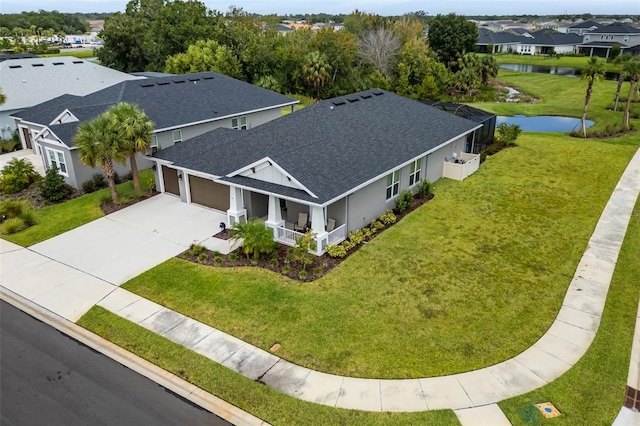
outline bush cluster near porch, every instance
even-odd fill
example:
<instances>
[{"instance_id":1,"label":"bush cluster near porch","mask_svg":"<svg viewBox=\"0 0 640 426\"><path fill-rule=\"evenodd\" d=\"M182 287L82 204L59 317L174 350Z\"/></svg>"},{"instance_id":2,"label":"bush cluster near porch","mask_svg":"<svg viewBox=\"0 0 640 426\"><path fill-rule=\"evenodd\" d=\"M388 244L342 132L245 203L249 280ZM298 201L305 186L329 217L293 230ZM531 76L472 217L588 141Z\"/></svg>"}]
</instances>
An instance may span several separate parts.
<instances>
[{"instance_id":1,"label":"bush cluster near porch","mask_svg":"<svg viewBox=\"0 0 640 426\"><path fill-rule=\"evenodd\" d=\"M552 323L579 259L603 207L638 144L633 136L605 141L573 139L562 135L525 134L519 138L517 146L489 158L478 172L463 182L439 181L434 185L435 198L369 243L326 276L310 284L299 284L271 272L247 268L220 270L173 259L126 283L125 288L267 350L277 341L281 346L276 354L299 364L324 371L353 376L388 378L422 377L454 373L482 367L510 358L534 343Z\"/></svg>"}]
</instances>

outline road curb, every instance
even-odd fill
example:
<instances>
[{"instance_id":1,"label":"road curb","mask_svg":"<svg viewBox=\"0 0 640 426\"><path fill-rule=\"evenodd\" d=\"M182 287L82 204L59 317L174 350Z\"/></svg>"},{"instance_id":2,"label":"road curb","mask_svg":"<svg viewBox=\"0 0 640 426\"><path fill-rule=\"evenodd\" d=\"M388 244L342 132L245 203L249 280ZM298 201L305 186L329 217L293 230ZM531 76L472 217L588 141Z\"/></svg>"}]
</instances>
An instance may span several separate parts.
<instances>
[{"instance_id":1,"label":"road curb","mask_svg":"<svg viewBox=\"0 0 640 426\"><path fill-rule=\"evenodd\" d=\"M0 287L0 299L6 302L85 345L101 353L122 365L157 383L172 392L235 425L242 426L270 426L266 422L217 397L144 359L87 330L1 286Z\"/></svg>"}]
</instances>

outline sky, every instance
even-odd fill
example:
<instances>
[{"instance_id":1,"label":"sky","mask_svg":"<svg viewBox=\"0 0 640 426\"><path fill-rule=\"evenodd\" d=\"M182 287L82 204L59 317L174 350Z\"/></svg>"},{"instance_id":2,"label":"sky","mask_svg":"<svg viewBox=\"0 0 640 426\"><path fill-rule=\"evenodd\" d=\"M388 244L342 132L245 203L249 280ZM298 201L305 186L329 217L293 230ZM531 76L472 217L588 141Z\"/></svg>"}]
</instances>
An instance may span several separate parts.
<instances>
[{"instance_id":1,"label":"sky","mask_svg":"<svg viewBox=\"0 0 640 426\"><path fill-rule=\"evenodd\" d=\"M210 9L225 12L232 3L248 12L262 14L328 13L332 14L349 13L356 9L382 15L399 15L413 11L422 10L430 15L453 13L464 15L498 15L525 14L546 15L591 13L595 15L602 14L621 14L640 15L640 0L513 0L509 1L481 0L430 1L404 0L266 0L203 0ZM123 0L0 0L0 13L15 13L34 10L57 10L61 12L109 12L124 11L127 1Z\"/></svg>"}]
</instances>

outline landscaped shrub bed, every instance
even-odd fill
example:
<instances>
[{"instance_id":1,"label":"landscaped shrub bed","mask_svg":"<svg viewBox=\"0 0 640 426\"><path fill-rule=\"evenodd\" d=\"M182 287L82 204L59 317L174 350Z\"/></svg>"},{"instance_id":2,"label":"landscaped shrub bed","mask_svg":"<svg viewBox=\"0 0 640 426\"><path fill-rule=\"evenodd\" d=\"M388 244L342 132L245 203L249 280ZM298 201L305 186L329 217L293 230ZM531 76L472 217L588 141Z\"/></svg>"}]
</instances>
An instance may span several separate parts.
<instances>
[{"instance_id":1,"label":"landscaped shrub bed","mask_svg":"<svg viewBox=\"0 0 640 426\"><path fill-rule=\"evenodd\" d=\"M370 241L382 232L434 197L429 183L424 190L428 193L420 192L414 197L410 205L403 212L393 211L387 211L368 226L357 231L352 231L347 239L340 244L327 247L328 252L320 256L313 255L309 257L310 263L305 265L303 261L296 259L294 248L279 243L276 249L271 255L254 258L244 254L241 247L227 255L214 251L209 250L200 245L194 244L187 250L179 255L179 258L193 262L214 267L261 267L284 275L292 279L302 282L311 282L321 277L338 265L346 258L357 251L359 247ZM233 230L228 230L228 237L232 237ZM334 254L333 258L330 253Z\"/></svg>"}]
</instances>

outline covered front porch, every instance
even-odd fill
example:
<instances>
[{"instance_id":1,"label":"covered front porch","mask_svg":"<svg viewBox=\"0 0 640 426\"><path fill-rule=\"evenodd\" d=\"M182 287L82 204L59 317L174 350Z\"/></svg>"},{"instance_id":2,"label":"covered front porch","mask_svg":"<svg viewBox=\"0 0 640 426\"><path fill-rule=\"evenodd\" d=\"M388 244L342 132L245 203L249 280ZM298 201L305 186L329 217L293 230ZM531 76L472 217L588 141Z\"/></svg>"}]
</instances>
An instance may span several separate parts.
<instances>
[{"instance_id":1,"label":"covered front porch","mask_svg":"<svg viewBox=\"0 0 640 426\"><path fill-rule=\"evenodd\" d=\"M308 204L283 198L273 194L265 194L231 186L230 195L230 207L227 213L228 222L231 227L234 223L246 221L252 218L260 218L270 228L274 230L274 240L285 245L295 246L297 239L304 236L310 229L315 236L316 246L315 254L319 256L326 252L326 246L336 244L346 239L347 235L346 216L346 199L339 200L327 206Z\"/></svg>"}]
</instances>

